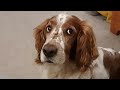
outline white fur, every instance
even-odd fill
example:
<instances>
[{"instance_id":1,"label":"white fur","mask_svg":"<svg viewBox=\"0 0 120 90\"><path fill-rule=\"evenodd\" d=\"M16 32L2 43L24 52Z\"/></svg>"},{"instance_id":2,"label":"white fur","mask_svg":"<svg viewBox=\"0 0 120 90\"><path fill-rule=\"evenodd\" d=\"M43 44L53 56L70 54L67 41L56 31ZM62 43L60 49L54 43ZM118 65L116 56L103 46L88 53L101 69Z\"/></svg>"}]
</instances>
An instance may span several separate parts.
<instances>
[{"instance_id":1,"label":"white fur","mask_svg":"<svg viewBox=\"0 0 120 90\"><path fill-rule=\"evenodd\" d=\"M64 45L65 40L63 34L62 28L60 28L58 34L59 32L60 38L60 44L64 50L65 47L65 43Z\"/></svg>"},{"instance_id":2,"label":"white fur","mask_svg":"<svg viewBox=\"0 0 120 90\"><path fill-rule=\"evenodd\" d=\"M59 26L59 30L58 33L60 36L60 40L61 38L60 43L63 49L65 48L65 43L64 45L65 41L65 40L63 36L63 32L62 28L61 28L64 23L66 22L67 18L69 15L68 16L65 12L60 14L57 16L57 22Z\"/></svg>"},{"instance_id":3,"label":"white fur","mask_svg":"<svg viewBox=\"0 0 120 90\"><path fill-rule=\"evenodd\" d=\"M68 65L64 64L58 65L54 64L44 63L45 64L41 65L41 71L42 75L41 78L44 79L90 79L92 75L90 70L85 71L87 72L81 73L80 72L77 68L76 65L72 64L66 64Z\"/></svg>"},{"instance_id":4,"label":"white fur","mask_svg":"<svg viewBox=\"0 0 120 90\"><path fill-rule=\"evenodd\" d=\"M62 13L58 15L57 20L58 24L59 24L63 25L61 24L65 23L66 20L69 15L65 14L66 13Z\"/></svg>"},{"instance_id":5,"label":"white fur","mask_svg":"<svg viewBox=\"0 0 120 90\"><path fill-rule=\"evenodd\" d=\"M53 27L52 33L51 31L50 34L47 35L46 40L41 50L41 55L40 53L41 59L42 62L46 62L47 60L47 59L43 52L43 48L46 44L50 43L54 44L57 43L60 45L57 45L59 50L58 51L57 55L53 58L52 58L55 63L60 63L58 64L64 63L65 59L65 54L64 50L65 46L64 43L65 45L65 41L63 33L62 28L61 28L63 24L64 24L67 19L67 16L69 15L62 13L64 14L59 14L57 17L57 26ZM58 27L59 26L58 30L56 27Z\"/></svg>"},{"instance_id":6,"label":"white fur","mask_svg":"<svg viewBox=\"0 0 120 90\"><path fill-rule=\"evenodd\" d=\"M102 48L102 49L112 53L114 55L115 54L115 50L114 50L111 48L106 48L100 47L98 48Z\"/></svg>"},{"instance_id":7,"label":"white fur","mask_svg":"<svg viewBox=\"0 0 120 90\"><path fill-rule=\"evenodd\" d=\"M102 79L109 79L109 75L107 71L104 66L103 60L104 54L101 48L99 47L98 46L99 57L95 60L93 61L92 66L94 67L93 72L93 78Z\"/></svg>"},{"instance_id":8,"label":"white fur","mask_svg":"<svg viewBox=\"0 0 120 90\"><path fill-rule=\"evenodd\" d=\"M41 52L40 56L41 62L43 62L47 59L45 59L45 55L43 54L43 50L41 50Z\"/></svg>"}]
</instances>

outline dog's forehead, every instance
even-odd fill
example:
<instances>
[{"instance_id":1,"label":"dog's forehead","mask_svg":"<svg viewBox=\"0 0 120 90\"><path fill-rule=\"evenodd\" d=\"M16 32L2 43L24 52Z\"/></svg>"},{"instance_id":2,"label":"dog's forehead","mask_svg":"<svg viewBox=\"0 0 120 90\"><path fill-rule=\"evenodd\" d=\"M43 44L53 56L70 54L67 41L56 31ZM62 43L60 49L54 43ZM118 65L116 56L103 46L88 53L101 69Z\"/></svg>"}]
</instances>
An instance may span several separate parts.
<instances>
[{"instance_id":1,"label":"dog's forehead","mask_svg":"<svg viewBox=\"0 0 120 90\"><path fill-rule=\"evenodd\" d=\"M55 25L62 26L69 18L70 20L71 15L65 14L61 13L63 14L59 14L51 18L50 22L55 22L57 24Z\"/></svg>"},{"instance_id":2,"label":"dog's forehead","mask_svg":"<svg viewBox=\"0 0 120 90\"><path fill-rule=\"evenodd\" d=\"M66 27L74 27L76 30L79 26L79 20L80 22L79 18L75 17L77 16L71 15L70 15L62 13L63 14L59 14L57 15L52 17L49 22L55 27L53 27L55 31L56 29L59 33L61 30L68 28ZM60 30L60 28L61 28L61 29Z\"/></svg>"},{"instance_id":3,"label":"dog's forehead","mask_svg":"<svg viewBox=\"0 0 120 90\"><path fill-rule=\"evenodd\" d=\"M70 15L64 14L59 14L57 17L57 22L62 24L66 22L65 21L69 18L67 17L70 17Z\"/></svg>"}]
</instances>

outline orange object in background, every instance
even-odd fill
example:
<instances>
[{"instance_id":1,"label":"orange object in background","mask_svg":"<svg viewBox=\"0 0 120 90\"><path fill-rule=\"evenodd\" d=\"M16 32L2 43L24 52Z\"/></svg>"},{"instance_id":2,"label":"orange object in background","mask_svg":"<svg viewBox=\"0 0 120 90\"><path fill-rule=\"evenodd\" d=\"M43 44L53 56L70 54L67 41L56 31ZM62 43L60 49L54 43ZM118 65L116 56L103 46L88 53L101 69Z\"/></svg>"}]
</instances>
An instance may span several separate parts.
<instances>
[{"instance_id":1,"label":"orange object in background","mask_svg":"<svg viewBox=\"0 0 120 90\"><path fill-rule=\"evenodd\" d=\"M98 11L99 13L107 18L106 21L110 23L111 23L112 15L112 11Z\"/></svg>"},{"instance_id":2,"label":"orange object in background","mask_svg":"<svg viewBox=\"0 0 120 90\"><path fill-rule=\"evenodd\" d=\"M111 26L110 31L115 34L118 35L120 35L120 11L112 11L112 13Z\"/></svg>"},{"instance_id":3,"label":"orange object in background","mask_svg":"<svg viewBox=\"0 0 120 90\"><path fill-rule=\"evenodd\" d=\"M120 11L98 11L99 13L107 18L106 21L110 23L110 30L113 34L118 35L120 34Z\"/></svg>"}]
</instances>

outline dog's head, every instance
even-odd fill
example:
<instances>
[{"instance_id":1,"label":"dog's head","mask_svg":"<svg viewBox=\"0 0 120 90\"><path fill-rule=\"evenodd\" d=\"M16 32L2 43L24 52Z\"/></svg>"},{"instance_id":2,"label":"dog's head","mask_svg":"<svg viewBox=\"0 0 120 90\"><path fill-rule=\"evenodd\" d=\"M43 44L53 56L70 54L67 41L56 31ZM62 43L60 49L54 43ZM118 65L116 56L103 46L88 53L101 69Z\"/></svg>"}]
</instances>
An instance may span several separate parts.
<instances>
[{"instance_id":1,"label":"dog's head","mask_svg":"<svg viewBox=\"0 0 120 90\"><path fill-rule=\"evenodd\" d=\"M78 67L82 70L86 70L92 62L93 60L97 58L98 54L95 38L92 29L92 27L88 25L85 21L81 21L80 19L75 16L64 14L60 14L58 15L46 20L41 24L35 28L35 45L38 55L38 61L44 63L58 64L62 64L66 62L75 62Z\"/></svg>"}]
</instances>

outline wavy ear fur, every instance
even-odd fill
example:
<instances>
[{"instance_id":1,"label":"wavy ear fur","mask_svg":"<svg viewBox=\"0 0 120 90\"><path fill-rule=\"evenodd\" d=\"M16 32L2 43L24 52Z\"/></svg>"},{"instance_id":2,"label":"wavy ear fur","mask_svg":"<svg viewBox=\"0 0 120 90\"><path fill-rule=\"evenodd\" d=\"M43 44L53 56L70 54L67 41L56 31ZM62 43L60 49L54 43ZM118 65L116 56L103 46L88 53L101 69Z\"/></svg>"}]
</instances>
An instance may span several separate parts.
<instances>
[{"instance_id":1,"label":"wavy ear fur","mask_svg":"<svg viewBox=\"0 0 120 90\"><path fill-rule=\"evenodd\" d=\"M88 68L89 68L90 65L93 61L94 60L98 57L98 51L96 45L96 40L91 26L88 25L85 21L81 21L80 25L81 29L79 32L78 36L77 37L77 45L76 54L77 64L82 72L83 72Z\"/></svg>"},{"instance_id":2,"label":"wavy ear fur","mask_svg":"<svg viewBox=\"0 0 120 90\"><path fill-rule=\"evenodd\" d=\"M46 20L40 24L40 25L35 28L34 29L35 43L35 47L37 51L37 55L36 62L39 63L41 62L40 58L40 54L42 47L45 42L46 39L44 33L45 27L49 20L48 18L47 20Z\"/></svg>"}]
</instances>

